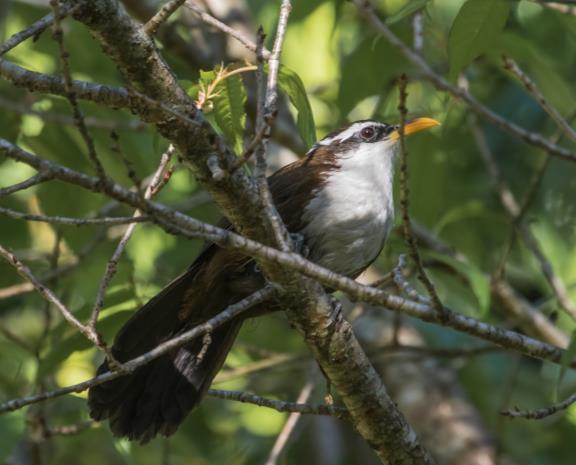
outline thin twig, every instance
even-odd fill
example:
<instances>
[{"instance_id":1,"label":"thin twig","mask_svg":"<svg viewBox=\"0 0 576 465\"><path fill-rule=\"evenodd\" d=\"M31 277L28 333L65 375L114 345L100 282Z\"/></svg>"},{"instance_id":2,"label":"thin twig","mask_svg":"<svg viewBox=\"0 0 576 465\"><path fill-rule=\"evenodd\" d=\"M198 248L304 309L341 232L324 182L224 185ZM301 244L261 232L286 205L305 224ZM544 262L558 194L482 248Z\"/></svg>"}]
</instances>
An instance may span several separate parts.
<instances>
[{"instance_id":1,"label":"thin twig","mask_svg":"<svg viewBox=\"0 0 576 465\"><path fill-rule=\"evenodd\" d=\"M405 136L404 132L406 121L407 112L406 103L407 94L406 90L407 82L407 78L404 73L399 80L399 102L398 109L400 113L400 150L401 154L400 175L400 203L402 215L402 221L404 237L412 260L416 267L416 273L418 278L422 283L426 289L432 301L434 307L441 317L448 315L444 311L444 307L433 284L427 275L423 265L411 224L409 213L409 196L408 173L408 156L405 144Z\"/></svg>"},{"instance_id":2,"label":"thin twig","mask_svg":"<svg viewBox=\"0 0 576 465\"><path fill-rule=\"evenodd\" d=\"M420 72L423 78L431 82L438 89L446 92L461 100L467 104L471 111L529 144L539 147L555 156L569 161L576 162L576 153L553 143L539 133L528 131L503 117L483 105L464 88L453 85L434 71L432 67L418 54L409 47L381 21L369 0L353 0L360 12L366 19L389 43L400 51Z\"/></svg>"},{"instance_id":3,"label":"thin twig","mask_svg":"<svg viewBox=\"0 0 576 465\"><path fill-rule=\"evenodd\" d=\"M266 130L266 126L262 125L256 132L256 133L248 145L243 152L238 158L234 165L229 169L230 174L232 174L248 162L254 153L260 145L261 141L265 134Z\"/></svg>"},{"instance_id":4,"label":"thin twig","mask_svg":"<svg viewBox=\"0 0 576 465\"><path fill-rule=\"evenodd\" d=\"M343 419L348 419L348 411L343 407L321 404L304 404L268 399L250 393L239 391L227 391L210 389L207 395L227 400L233 400L245 403L249 403L263 407L271 408L280 412L297 412L301 414L311 414L333 416ZM0 412L2 411L0 405Z\"/></svg>"},{"instance_id":5,"label":"thin twig","mask_svg":"<svg viewBox=\"0 0 576 465\"><path fill-rule=\"evenodd\" d=\"M0 207L0 214L16 219L20 219L30 221L43 222L53 224L61 224L75 226L100 225L105 225L109 226L135 223L150 222L150 216L130 217L112 217L90 218L79 218L56 216L38 215L28 214L5 208Z\"/></svg>"},{"instance_id":6,"label":"thin twig","mask_svg":"<svg viewBox=\"0 0 576 465\"><path fill-rule=\"evenodd\" d=\"M69 324L75 328L89 340L100 348L102 344L97 334L89 328L83 325L58 298L53 292L44 285L40 283L27 266L26 266L18 259L14 253L0 245L0 255L17 270L20 275L32 284L37 291L42 295L42 297L55 306L60 312Z\"/></svg>"},{"instance_id":7,"label":"thin twig","mask_svg":"<svg viewBox=\"0 0 576 465\"><path fill-rule=\"evenodd\" d=\"M39 111L34 109L28 105L22 104L0 96L0 106L6 109L14 112L18 114L28 114L37 116L45 122L61 125L76 125L74 118L66 114L49 111ZM97 129L114 130L126 130L141 131L147 128L146 123L135 119L127 121L106 119L90 116L86 116L84 119L86 126Z\"/></svg>"},{"instance_id":8,"label":"thin twig","mask_svg":"<svg viewBox=\"0 0 576 465\"><path fill-rule=\"evenodd\" d=\"M244 299L232 305L211 319L183 333L176 337L162 343L152 350L127 362L118 365L118 370L104 373L86 381L62 388L12 400L0 404L0 413L14 411L29 405L63 396L74 392L79 393L92 387L131 373L138 368L167 353L208 332L212 332L218 327L251 308L275 296L279 292L276 287L268 286Z\"/></svg>"},{"instance_id":9,"label":"thin twig","mask_svg":"<svg viewBox=\"0 0 576 465\"><path fill-rule=\"evenodd\" d=\"M503 58L505 69L509 70L515 77L521 81L527 90L534 98L542 108L552 119L564 133L569 138L573 141L576 141L576 132L567 121L554 106L553 107L546 98L540 91L535 83L518 65L514 60L509 57L504 55Z\"/></svg>"},{"instance_id":10,"label":"thin twig","mask_svg":"<svg viewBox=\"0 0 576 465\"><path fill-rule=\"evenodd\" d=\"M507 260L512 250L516 238L516 234L518 230L518 226L522 221L537 193L552 159L551 155L546 153L543 159L533 174L525 193L518 213L514 219L514 225L510 233L510 237L505 247L501 258L496 270L493 274L496 279L503 276ZM556 143L560 140L563 132L560 129L551 140ZM568 119L571 124L576 116L574 112ZM473 119L469 119L469 124L478 126ZM482 137L476 139L483 144ZM491 172L495 170L489 165Z\"/></svg>"},{"instance_id":11,"label":"thin twig","mask_svg":"<svg viewBox=\"0 0 576 465\"><path fill-rule=\"evenodd\" d=\"M116 131L113 131L109 134L112 141L112 151L118 154L127 171L127 175L132 182L134 190L140 195L143 195L142 189L143 187L141 180L137 176L135 167L133 162L127 157L122 149L120 142L120 137Z\"/></svg>"},{"instance_id":12,"label":"thin twig","mask_svg":"<svg viewBox=\"0 0 576 465\"><path fill-rule=\"evenodd\" d=\"M0 197L9 195L19 191L27 189L30 187L43 183L52 179L52 175L48 173L39 173L31 177L26 180L16 184L2 188L0 188Z\"/></svg>"},{"instance_id":13,"label":"thin twig","mask_svg":"<svg viewBox=\"0 0 576 465\"><path fill-rule=\"evenodd\" d=\"M0 57L30 37L38 37L40 33L53 24L54 20L54 14L49 14L30 25L28 28L12 35L7 41L0 45ZM60 7L60 17L62 18L74 12L79 6L73 6L69 4L65 4Z\"/></svg>"},{"instance_id":14,"label":"thin twig","mask_svg":"<svg viewBox=\"0 0 576 465\"><path fill-rule=\"evenodd\" d=\"M75 92L73 90L71 72L68 59L69 55L64 46L63 33L60 22L61 21L60 4L60 0L50 0L54 18L52 29L53 29L53 36L58 45L60 53L60 61L66 94L72 108L74 118L77 127L87 147L89 159L91 160L95 167L97 175L102 182L106 182L106 177L104 169L97 155L95 145L93 140L89 133L84 120L84 117L79 107Z\"/></svg>"},{"instance_id":15,"label":"thin twig","mask_svg":"<svg viewBox=\"0 0 576 465\"><path fill-rule=\"evenodd\" d=\"M255 43L240 32L232 28L220 21L201 9L191 0L187 0L185 6L197 14L200 20L216 28L235 39L251 51L256 52L257 46ZM268 59L270 55L270 52L264 48L262 52L264 59Z\"/></svg>"},{"instance_id":16,"label":"thin twig","mask_svg":"<svg viewBox=\"0 0 576 465\"><path fill-rule=\"evenodd\" d=\"M145 112L148 118L157 115L176 118L181 124L194 130L198 129L201 125L200 116L196 114L198 121L167 104L154 99L137 90L73 80L71 83L71 87L77 97L86 100L95 102L113 108L123 108L139 112ZM15 86L25 88L33 92L42 92L67 97L66 85L63 79L57 76L43 74L27 70L6 60L0 59L0 77L12 82Z\"/></svg>"},{"instance_id":17,"label":"thin twig","mask_svg":"<svg viewBox=\"0 0 576 465\"><path fill-rule=\"evenodd\" d=\"M509 235L509 239L503 249L502 255L498 264L493 274L494 278L498 279L503 277L505 272L506 264L511 253L515 242L518 230L518 225L523 221L524 217L537 193L552 159L551 155L545 154L543 159L538 166L532 176L517 215L513 218L513 224Z\"/></svg>"},{"instance_id":18,"label":"thin twig","mask_svg":"<svg viewBox=\"0 0 576 465\"><path fill-rule=\"evenodd\" d=\"M505 410L500 412L501 415L513 418L518 418L533 419L537 420L545 418L569 407L576 402L576 394L573 394L561 402L543 408L532 410L525 410L513 409Z\"/></svg>"},{"instance_id":19,"label":"thin twig","mask_svg":"<svg viewBox=\"0 0 576 465\"><path fill-rule=\"evenodd\" d=\"M501 305L501 307L510 316L512 321L523 329L527 334L535 336L544 341L561 348L567 348L569 344L570 340L569 336L559 328L552 321L517 292L505 281L500 277L494 277L491 284L491 290L492 294Z\"/></svg>"},{"instance_id":20,"label":"thin twig","mask_svg":"<svg viewBox=\"0 0 576 465\"><path fill-rule=\"evenodd\" d=\"M275 39L272 52L268 59L268 78L266 90L265 110L268 115L274 117L277 110L277 85L278 73L280 65L280 57L287 29L288 20L291 10L291 5L290 0L282 0ZM264 59L263 44L262 46L260 54Z\"/></svg>"},{"instance_id":21,"label":"thin twig","mask_svg":"<svg viewBox=\"0 0 576 465\"><path fill-rule=\"evenodd\" d=\"M275 442L265 463L265 465L276 465L279 457L282 451L286 446L290 437L292 434L302 414L298 412L292 412L278 435ZM296 401L296 404L306 404L311 396L315 383L313 380L309 380L303 387L300 392Z\"/></svg>"},{"instance_id":22,"label":"thin twig","mask_svg":"<svg viewBox=\"0 0 576 465\"><path fill-rule=\"evenodd\" d=\"M89 255L100 243L106 239L105 231L102 227L76 255L72 262L61 266L38 277L38 281L41 283L47 283L57 277L59 277L71 272L75 269L82 263L82 259ZM2 288L0 288L0 299L5 299L30 292L34 291L34 285L29 282L24 282L19 284Z\"/></svg>"},{"instance_id":23,"label":"thin twig","mask_svg":"<svg viewBox=\"0 0 576 465\"><path fill-rule=\"evenodd\" d=\"M520 217L521 209L512 191L504 179L497 165L483 133L476 123L472 122L472 131L477 143L478 148L483 159L488 167L500 198L501 203L504 208L513 221L526 246L532 253L539 263L542 273L546 279L550 287L556 296L563 310L576 321L576 305L571 299L564 283L555 272L552 264L547 257L542 249L529 224L523 221L518 221L515 219Z\"/></svg>"},{"instance_id":24,"label":"thin twig","mask_svg":"<svg viewBox=\"0 0 576 465\"><path fill-rule=\"evenodd\" d=\"M143 200L133 192L112 182L103 186L98 179L37 157L0 138L0 153L38 169L50 171L60 180L89 190L106 194L118 201L142 209L153 217L154 221L169 233L196 238L200 237L215 243L221 247L235 249L266 262L290 269L316 280L328 288L340 290L357 300L381 306L426 321L443 325L475 336L533 357L559 363L564 352L558 348L510 330L503 329L446 309L450 317L446 320L440 317L435 309L427 305L405 299L368 286L362 285L349 278L336 274L307 260L299 254L280 251L239 235L231 231L207 224L157 203Z\"/></svg>"},{"instance_id":25,"label":"thin twig","mask_svg":"<svg viewBox=\"0 0 576 465\"><path fill-rule=\"evenodd\" d=\"M220 383L272 368L276 368L280 366L285 366L294 363L299 363L308 359L308 357L300 356L292 354L275 354L266 358L259 360L234 368L220 371L216 377L214 383Z\"/></svg>"},{"instance_id":26,"label":"thin twig","mask_svg":"<svg viewBox=\"0 0 576 465\"><path fill-rule=\"evenodd\" d=\"M144 32L149 35L154 35L162 24L167 21L170 16L179 8L184 4L186 0L171 0L164 4L161 8L143 27Z\"/></svg>"},{"instance_id":27,"label":"thin twig","mask_svg":"<svg viewBox=\"0 0 576 465\"><path fill-rule=\"evenodd\" d=\"M275 242L279 249L283 251L290 251L292 244L282 220L274 205L268 184L266 170L267 166L266 155L272 126L277 114L277 81L283 42L287 29L288 19L291 9L290 0L283 0L281 5L276 35L272 52L268 60L268 77L264 94L262 90L263 86L263 51L264 35L261 27L258 32L257 57L258 68L257 77L257 87L258 93L256 127L258 133L263 130L263 134L255 151L256 155L255 177L261 201L269 219Z\"/></svg>"},{"instance_id":28,"label":"thin twig","mask_svg":"<svg viewBox=\"0 0 576 465\"><path fill-rule=\"evenodd\" d=\"M42 357L42 349L50 334L53 318L52 306L49 302L45 302L43 309L43 326L41 335L36 344L36 361L39 368ZM49 258L50 272L53 272L58 269L59 261L61 256L63 236L60 228L55 230L54 245ZM58 275L56 275L51 279L46 281L46 285L57 289L58 281ZM41 375L42 370L38 370L36 383L39 390L44 389L43 382Z\"/></svg>"},{"instance_id":29,"label":"thin twig","mask_svg":"<svg viewBox=\"0 0 576 465\"><path fill-rule=\"evenodd\" d=\"M402 254L398 257L398 261L392 272L394 282L400 291L409 298L422 303L429 304L431 303L431 298L420 295L410 284L404 277L403 270L407 268L406 256Z\"/></svg>"},{"instance_id":30,"label":"thin twig","mask_svg":"<svg viewBox=\"0 0 576 465\"><path fill-rule=\"evenodd\" d=\"M100 284L95 300L88 326L95 330L98 317L104 303L105 294L110 282L117 270L117 264L136 227L136 223L130 223L107 264L105 272ZM152 196L158 192L158 187L162 181L162 177L169 163L174 152L174 146L170 144L166 151L162 155L159 165L151 179L144 193L144 200L150 200ZM138 218L142 216L141 210L136 210L132 218Z\"/></svg>"}]
</instances>

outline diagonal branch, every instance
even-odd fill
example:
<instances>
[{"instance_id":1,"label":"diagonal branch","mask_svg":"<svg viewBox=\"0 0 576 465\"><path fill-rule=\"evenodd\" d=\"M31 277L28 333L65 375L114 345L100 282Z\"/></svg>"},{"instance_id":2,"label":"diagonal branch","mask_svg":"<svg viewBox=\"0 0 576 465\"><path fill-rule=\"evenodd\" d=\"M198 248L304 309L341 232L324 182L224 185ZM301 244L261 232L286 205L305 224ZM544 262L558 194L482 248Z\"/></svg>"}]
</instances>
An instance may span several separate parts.
<instances>
[{"instance_id":1,"label":"diagonal branch","mask_svg":"<svg viewBox=\"0 0 576 465\"><path fill-rule=\"evenodd\" d=\"M21 219L27 221L31 221L78 226L95 225L106 225L110 226L115 225L129 224L146 222L151 220L146 216L132 217L108 217L86 218L77 218L58 216L52 216L29 214L20 212L2 207L0 207L0 214L15 219Z\"/></svg>"},{"instance_id":2,"label":"diagonal branch","mask_svg":"<svg viewBox=\"0 0 576 465\"><path fill-rule=\"evenodd\" d=\"M88 325L95 331L99 314L104 304L105 293L112 279L117 270L117 264L136 228L136 222L132 221L124 233L107 265L97 293ZM162 177L171 159L174 149L171 144L161 158L160 163L153 175L143 195L144 199L151 199L154 194L158 193L158 187L161 185ZM143 217L141 210L136 210L133 215L133 219L137 219Z\"/></svg>"},{"instance_id":3,"label":"diagonal branch","mask_svg":"<svg viewBox=\"0 0 576 465\"><path fill-rule=\"evenodd\" d=\"M516 408L500 411L501 415L512 418L520 418L540 420L566 409L576 403L576 394L573 394L560 402L549 406L533 410L527 410L523 411Z\"/></svg>"},{"instance_id":4,"label":"diagonal branch","mask_svg":"<svg viewBox=\"0 0 576 465\"><path fill-rule=\"evenodd\" d=\"M500 199L502 205L512 220L515 227L521 236L526 246L532 253L538 262L543 274L552 290L556 296L561 307L572 319L576 321L576 305L570 297L565 284L556 273L552 264L542 249L529 224L522 220L521 215L522 210L512 191L504 179L495 161L494 157L482 132L478 125L472 122L472 131L481 155L492 174Z\"/></svg>"},{"instance_id":5,"label":"diagonal branch","mask_svg":"<svg viewBox=\"0 0 576 465\"><path fill-rule=\"evenodd\" d=\"M576 142L576 132L556 108L552 106L548 100L540 91L534 82L518 65L514 60L504 55L503 58L505 69L509 70L518 80L520 80L530 94L532 95L542 108L552 119L568 138Z\"/></svg>"},{"instance_id":6,"label":"diagonal branch","mask_svg":"<svg viewBox=\"0 0 576 465\"><path fill-rule=\"evenodd\" d=\"M7 41L0 45L0 57L26 40L31 37L36 37L46 29L52 25L54 21L54 14L49 14L35 22L26 29L12 35ZM60 18L64 17L70 14L75 9L68 5L62 5L60 8Z\"/></svg>"},{"instance_id":7,"label":"diagonal branch","mask_svg":"<svg viewBox=\"0 0 576 465\"><path fill-rule=\"evenodd\" d=\"M162 24L167 21L170 16L179 8L184 4L186 0L170 0L143 26L143 30L150 35L154 35Z\"/></svg>"},{"instance_id":8,"label":"diagonal branch","mask_svg":"<svg viewBox=\"0 0 576 465\"><path fill-rule=\"evenodd\" d=\"M232 28L212 16L197 6L193 0L186 0L186 6L197 15L201 21L218 29L236 40L250 50L256 53L257 49L257 44L255 43L239 31ZM270 51L264 48L262 54L266 60L270 55Z\"/></svg>"},{"instance_id":9,"label":"diagonal branch","mask_svg":"<svg viewBox=\"0 0 576 465\"><path fill-rule=\"evenodd\" d=\"M20 261L13 252L0 245L0 256L14 267L23 278L30 282L42 297L57 308L68 323L75 328L89 340L98 347L103 347L102 343L97 334L92 330L81 323L49 288L39 282L37 278L32 274L31 270Z\"/></svg>"},{"instance_id":10,"label":"diagonal branch","mask_svg":"<svg viewBox=\"0 0 576 465\"><path fill-rule=\"evenodd\" d=\"M405 44L378 16L369 0L353 0L361 14L371 26L403 54L405 58L415 66L422 73L422 77L430 82L438 89L446 92L463 101L473 112L504 130L530 144L540 148L555 156L569 161L576 162L576 153L551 142L539 133L531 132L509 121L482 104L464 88L453 85L434 71L430 65L418 54Z\"/></svg>"},{"instance_id":11,"label":"diagonal branch","mask_svg":"<svg viewBox=\"0 0 576 465\"><path fill-rule=\"evenodd\" d=\"M107 186L100 185L96 177L91 177L37 157L22 150L5 141L0 138L0 152L40 170L53 171L55 178L97 192L101 192L123 203L143 210L158 224L168 232L194 238L200 237L224 248L239 250L258 259L269 266L297 272L316 280L326 287L342 291L353 299L384 307L388 309L432 323L439 324L486 340L535 358L560 363L564 351L554 346L509 330L503 329L446 309L447 319L442 319L431 305L405 299L385 292L379 289L360 284L351 279L339 275L307 260L300 255L292 252L282 252L232 232L202 222L155 202L144 200L135 193L114 183ZM330 329L332 322L320 312L313 312L312 316L319 326L315 331L324 331ZM343 345L343 350L348 346L338 339ZM340 373L344 377L348 377L348 373ZM357 348L349 348L351 352L345 358ZM576 361L570 365L576 368ZM321 338L323 333L314 336ZM327 344L335 342L328 340Z\"/></svg>"},{"instance_id":12,"label":"diagonal branch","mask_svg":"<svg viewBox=\"0 0 576 465\"><path fill-rule=\"evenodd\" d=\"M220 313L209 320L175 337L164 342L150 351L125 363L119 364L116 371L106 372L91 379L77 384L63 388L17 399L10 400L0 404L0 414L20 409L25 406L66 395L75 392L82 392L92 387L131 373L139 367L144 365L166 353L171 351L204 334L213 332L218 327L240 314L273 297L277 294L279 289L269 286L230 306Z\"/></svg>"}]
</instances>

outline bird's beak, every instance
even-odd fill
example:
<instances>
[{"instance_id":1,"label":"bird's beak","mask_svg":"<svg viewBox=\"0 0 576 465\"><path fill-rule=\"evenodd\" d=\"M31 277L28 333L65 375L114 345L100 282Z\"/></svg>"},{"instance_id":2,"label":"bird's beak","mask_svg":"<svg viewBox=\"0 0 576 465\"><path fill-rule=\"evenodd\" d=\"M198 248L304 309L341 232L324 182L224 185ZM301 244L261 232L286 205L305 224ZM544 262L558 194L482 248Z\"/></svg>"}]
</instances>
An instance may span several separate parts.
<instances>
[{"instance_id":1,"label":"bird's beak","mask_svg":"<svg viewBox=\"0 0 576 465\"><path fill-rule=\"evenodd\" d=\"M425 117L420 117L422 118L417 118L408 122L404 125L404 135L407 136L425 129L433 127L440 125L438 121L431 118ZM396 141L400 139L400 134L399 130L396 130L391 133L389 137L391 141Z\"/></svg>"}]
</instances>

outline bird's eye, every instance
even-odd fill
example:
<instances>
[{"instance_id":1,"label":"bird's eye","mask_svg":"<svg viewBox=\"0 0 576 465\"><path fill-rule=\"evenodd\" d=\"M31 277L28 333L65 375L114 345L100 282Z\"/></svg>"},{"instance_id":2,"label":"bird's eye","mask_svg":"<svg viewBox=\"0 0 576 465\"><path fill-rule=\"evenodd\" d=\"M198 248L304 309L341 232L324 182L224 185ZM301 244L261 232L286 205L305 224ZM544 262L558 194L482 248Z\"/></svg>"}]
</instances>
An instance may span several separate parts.
<instances>
[{"instance_id":1,"label":"bird's eye","mask_svg":"<svg viewBox=\"0 0 576 465\"><path fill-rule=\"evenodd\" d=\"M375 131L374 127L370 126L363 128L360 133L362 139L367 141L372 139L374 136L376 131Z\"/></svg>"}]
</instances>

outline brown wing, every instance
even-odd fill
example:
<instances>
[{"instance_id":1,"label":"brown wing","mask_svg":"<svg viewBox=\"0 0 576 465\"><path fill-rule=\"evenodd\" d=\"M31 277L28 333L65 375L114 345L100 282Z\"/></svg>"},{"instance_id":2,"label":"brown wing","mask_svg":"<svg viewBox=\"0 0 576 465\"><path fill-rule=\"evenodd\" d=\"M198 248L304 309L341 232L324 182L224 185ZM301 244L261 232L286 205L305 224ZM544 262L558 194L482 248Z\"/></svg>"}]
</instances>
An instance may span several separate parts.
<instances>
[{"instance_id":1,"label":"brown wing","mask_svg":"<svg viewBox=\"0 0 576 465\"><path fill-rule=\"evenodd\" d=\"M276 208L290 232L298 232L303 228L302 219L302 213L314 194L314 191L322 187L331 171L339 167L334 156L325 146L316 146L307 157L285 166L270 176L268 180L269 186Z\"/></svg>"},{"instance_id":2,"label":"brown wing","mask_svg":"<svg viewBox=\"0 0 576 465\"><path fill-rule=\"evenodd\" d=\"M268 178L269 187L274 203L288 230L293 233L298 232L302 229L302 213L313 195L314 190L319 189L325 183L330 172L338 168L336 157L325 146L317 146L304 158L282 167ZM230 222L224 218L217 224L222 228L227 229L231 228ZM211 243L206 243L203 251L215 245Z\"/></svg>"}]
</instances>

